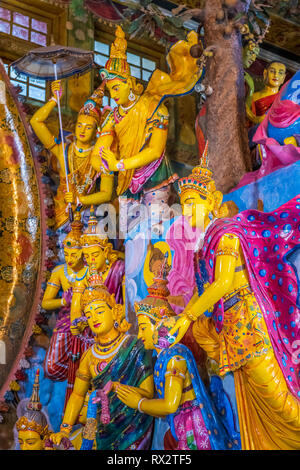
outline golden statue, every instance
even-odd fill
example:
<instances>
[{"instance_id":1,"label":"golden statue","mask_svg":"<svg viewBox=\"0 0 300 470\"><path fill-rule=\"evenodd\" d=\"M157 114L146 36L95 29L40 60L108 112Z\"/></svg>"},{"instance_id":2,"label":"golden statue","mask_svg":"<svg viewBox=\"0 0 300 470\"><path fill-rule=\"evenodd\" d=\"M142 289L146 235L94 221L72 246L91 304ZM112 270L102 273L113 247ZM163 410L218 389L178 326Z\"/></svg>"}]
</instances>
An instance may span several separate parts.
<instances>
[{"instance_id":1,"label":"golden statue","mask_svg":"<svg viewBox=\"0 0 300 470\"><path fill-rule=\"evenodd\" d=\"M285 252L293 248L292 234L297 207L296 197L272 213L265 214L256 210L244 211L230 219L222 219L226 214L226 207L222 202L222 194L217 190L205 157L189 176L179 180L181 202L185 216L189 219L191 226L202 227L205 234L195 258L197 292L188 304L176 326L170 333L178 342L192 321L194 338L207 354L219 364L220 375L224 375L230 371L234 374L242 447L247 450L286 449L299 449L300 413L299 390L296 366L292 360L294 352L292 346L296 325L295 313L297 309L291 293L295 280L288 264L284 260ZM274 256L268 251L286 223L291 223L291 242L288 246L285 239L274 244ZM282 284L277 278L278 271L288 284Z\"/></svg>"},{"instance_id":2,"label":"golden statue","mask_svg":"<svg viewBox=\"0 0 300 470\"><path fill-rule=\"evenodd\" d=\"M157 355L154 372L154 382L158 394L156 398L148 398L144 396L137 390L131 387L120 385L116 392L120 400L128 406L155 417L166 417L172 431L168 431L164 437L165 449L184 450L220 449L225 450L237 448L239 442L226 431L221 417L215 412L212 401L200 377L195 359L190 348L183 344L175 344L175 338L168 334L180 317L176 317L167 300L168 294L166 273L165 269L155 280L154 285L148 288L149 294L144 300L134 303L139 327L138 336L142 341L146 349L156 351Z\"/></svg>"},{"instance_id":3,"label":"golden statue","mask_svg":"<svg viewBox=\"0 0 300 470\"><path fill-rule=\"evenodd\" d=\"M181 95L191 91L198 80L200 74L196 61L190 54L190 48L198 42L196 32L188 33L187 41L180 41L171 47L167 59L171 72L168 74L156 69L153 73L145 91L142 86L131 74L126 54L127 43L125 39L125 35L119 25L116 30L116 38L111 48L110 57L100 74L111 97L117 103L117 107L110 112L102 124L100 134L93 151L92 164L99 172L103 164L109 170L118 172L118 179L117 194L130 197L143 193L164 188L177 179L177 175L173 174L165 152L168 130L169 113L162 101L168 96Z\"/></svg>"},{"instance_id":4,"label":"golden statue","mask_svg":"<svg viewBox=\"0 0 300 470\"><path fill-rule=\"evenodd\" d=\"M261 123L264 118L266 113L271 106L275 99L278 94L280 86L283 84L286 76L286 67L283 63L277 62L271 62L265 69L263 75L264 83L265 85L262 90L253 93L251 103L249 102L246 103L246 113L248 118L252 123L257 124Z\"/></svg>"},{"instance_id":5,"label":"golden statue","mask_svg":"<svg viewBox=\"0 0 300 470\"><path fill-rule=\"evenodd\" d=\"M93 391L89 399L86 424L83 433L83 444L81 449L91 449L96 437L97 449L109 449L121 450L139 448L149 448L152 428L152 419L146 415L132 410L120 404L115 392L120 382L126 386L131 385L144 396L149 398L153 397L153 378L151 365L142 344L135 336L126 334L130 326L125 319L124 306L116 303L114 296L110 294L102 282L101 275L94 274L90 280L90 287L85 290L81 298L81 306L89 326L95 336L95 343L84 354L81 358L73 391L69 399L59 433L52 434L51 439L57 446L64 436L69 436L81 410L86 394L92 385ZM129 425L131 432L127 432Z\"/></svg>"},{"instance_id":6,"label":"golden statue","mask_svg":"<svg viewBox=\"0 0 300 470\"><path fill-rule=\"evenodd\" d=\"M63 226L68 220L68 214L66 210L70 203L73 211L79 203L84 206L88 206L92 204L100 204L111 199L113 187L113 174L103 168L96 169L92 167L91 159L97 128L100 125L102 117L100 107L102 103L103 91L103 87L99 87L86 102L78 114L75 130L75 137L73 142L65 147L67 158L63 155L62 148L48 128L45 123L46 120L56 105L57 101L57 94L61 94L61 84L59 80L51 84L51 88L53 96L46 104L36 111L30 121L32 128L39 139L46 148L51 151L58 161L60 182L54 199L55 205L55 214L56 228ZM97 177L101 173L100 191L95 194L95 185ZM69 192L67 192L66 177L67 171L69 186Z\"/></svg>"},{"instance_id":7,"label":"golden statue","mask_svg":"<svg viewBox=\"0 0 300 470\"><path fill-rule=\"evenodd\" d=\"M25 411L24 415L19 418L16 424L16 428L18 432L18 439L21 450L44 450L45 446L45 441L51 436L46 417L41 410L42 406L39 399L39 370L38 368L35 378L32 395Z\"/></svg>"}]
</instances>

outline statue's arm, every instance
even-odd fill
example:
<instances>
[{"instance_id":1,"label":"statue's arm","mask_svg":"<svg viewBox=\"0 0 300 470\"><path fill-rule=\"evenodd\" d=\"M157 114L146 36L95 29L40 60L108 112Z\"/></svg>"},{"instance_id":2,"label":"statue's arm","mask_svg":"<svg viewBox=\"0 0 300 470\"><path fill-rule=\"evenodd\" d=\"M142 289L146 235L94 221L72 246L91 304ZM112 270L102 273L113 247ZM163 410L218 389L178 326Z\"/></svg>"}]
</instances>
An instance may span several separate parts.
<instances>
[{"instance_id":1,"label":"statue's arm","mask_svg":"<svg viewBox=\"0 0 300 470\"><path fill-rule=\"evenodd\" d=\"M52 310L57 309L65 305L64 299L60 298L56 298L57 295L61 287L60 273L60 269L55 269L52 273L48 282L43 298L41 305L43 309L48 310Z\"/></svg>"},{"instance_id":2,"label":"statue's arm","mask_svg":"<svg viewBox=\"0 0 300 470\"><path fill-rule=\"evenodd\" d=\"M84 278L84 280L82 281L75 281L75 284L74 284L72 297L70 313L70 321L71 325L70 329L72 334L76 335L80 332L77 326L72 325L73 321L81 317L81 297L87 285Z\"/></svg>"},{"instance_id":3,"label":"statue's arm","mask_svg":"<svg viewBox=\"0 0 300 470\"><path fill-rule=\"evenodd\" d=\"M214 306L223 296L229 292L233 281L237 258L239 254L240 243L237 236L230 234L225 234L221 239L218 246L216 254L215 271L214 281L204 292L191 306L188 310L192 317L198 317L208 310L211 310Z\"/></svg>"},{"instance_id":4,"label":"statue's arm","mask_svg":"<svg viewBox=\"0 0 300 470\"><path fill-rule=\"evenodd\" d=\"M110 174L102 173L101 176L100 187L100 191L95 193L84 196L79 197L80 202L84 205L93 205L91 204L98 205L107 202L111 201L112 197L114 182L114 175Z\"/></svg>"}]
</instances>

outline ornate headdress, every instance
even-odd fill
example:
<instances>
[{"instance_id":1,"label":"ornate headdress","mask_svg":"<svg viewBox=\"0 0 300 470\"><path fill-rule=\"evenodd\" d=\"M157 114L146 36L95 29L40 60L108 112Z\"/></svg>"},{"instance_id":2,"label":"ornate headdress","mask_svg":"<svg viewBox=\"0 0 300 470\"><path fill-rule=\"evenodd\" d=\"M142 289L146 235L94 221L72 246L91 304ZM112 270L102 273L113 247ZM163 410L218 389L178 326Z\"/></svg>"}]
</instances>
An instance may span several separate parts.
<instances>
[{"instance_id":1,"label":"ornate headdress","mask_svg":"<svg viewBox=\"0 0 300 470\"><path fill-rule=\"evenodd\" d=\"M192 174L186 177L181 178L178 182L179 186L179 194L182 194L185 190L192 189L198 191L202 195L206 197L212 193L216 190L215 183L212 177L212 171L208 167L208 157L207 153L208 145L208 140L205 146L205 148L200 160L200 165L196 166L192 171Z\"/></svg>"},{"instance_id":2,"label":"ornate headdress","mask_svg":"<svg viewBox=\"0 0 300 470\"><path fill-rule=\"evenodd\" d=\"M71 229L70 231L63 241L63 246L66 248L81 249L81 244L80 239L82 235L82 231L83 225L81 221L81 214L79 210L76 210L74 216L74 220L71 224Z\"/></svg>"},{"instance_id":3,"label":"ornate headdress","mask_svg":"<svg viewBox=\"0 0 300 470\"><path fill-rule=\"evenodd\" d=\"M16 424L17 431L28 431L28 430L36 432L43 438L47 438L50 434L46 417L43 412L41 412L42 405L41 405L39 397L39 368L36 373L35 380L33 386L33 392L24 415L19 418Z\"/></svg>"},{"instance_id":4,"label":"ornate headdress","mask_svg":"<svg viewBox=\"0 0 300 470\"><path fill-rule=\"evenodd\" d=\"M176 315L169 303L167 299L170 294L168 287L167 273L168 273L167 263L167 259L168 253L166 253L164 262L161 269L160 275L154 279L154 283L147 289L149 293L146 298L138 302L135 302L135 309L137 316L141 315L145 315L151 318L155 321L161 320L164 317L170 317Z\"/></svg>"},{"instance_id":5,"label":"ornate headdress","mask_svg":"<svg viewBox=\"0 0 300 470\"><path fill-rule=\"evenodd\" d=\"M88 226L80 238L80 243L83 248L95 245L99 245L103 249L107 249L107 256L109 259L110 263L113 263L117 259L117 255L113 251L113 245L109 242L107 237L103 239L103 235L97 230L98 222L94 212L93 204L90 208L90 214L88 222Z\"/></svg>"},{"instance_id":6,"label":"ornate headdress","mask_svg":"<svg viewBox=\"0 0 300 470\"><path fill-rule=\"evenodd\" d=\"M102 83L93 93L89 99L85 102L83 106L80 110L78 114L78 116L82 115L86 115L90 116L94 118L97 124L97 126L99 126L101 122L101 110L104 92L104 86Z\"/></svg>"},{"instance_id":7,"label":"ornate headdress","mask_svg":"<svg viewBox=\"0 0 300 470\"><path fill-rule=\"evenodd\" d=\"M100 70L100 75L103 80L109 80L117 78L121 80L127 80L131 75L130 67L127 61L126 48L127 50L127 42L125 38L125 34L121 27L117 26L115 33L116 37L114 42L112 43L110 53L110 57L106 63L105 67Z\"/></svg>"}]
</instances>

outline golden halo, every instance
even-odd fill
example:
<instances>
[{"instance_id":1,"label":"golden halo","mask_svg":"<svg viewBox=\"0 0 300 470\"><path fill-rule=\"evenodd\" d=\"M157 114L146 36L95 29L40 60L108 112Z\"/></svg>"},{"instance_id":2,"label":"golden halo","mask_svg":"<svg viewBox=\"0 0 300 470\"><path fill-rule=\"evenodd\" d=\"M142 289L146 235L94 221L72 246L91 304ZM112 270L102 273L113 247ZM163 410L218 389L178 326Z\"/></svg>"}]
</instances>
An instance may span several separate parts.
<instances>
[{"instance_id":1,"label":"golden halo","mask_svg":"<svg viewBox=\"0 0 300 470\"><path fill-rule=\"evenodd\" d=\"M151 253L151 249L148 249L148 251L145 259L143 273L145 282L147 286L148 287L152 285L154 281L154 276L153 272L150 271L149 265ZM172 256L171 251L169 246L166 242L162 241L159 241L153 245L153 247L157 248L165 255L166 251L168 254L168 263L171 267L172 265Z\"/></svg>"}]
</instances>

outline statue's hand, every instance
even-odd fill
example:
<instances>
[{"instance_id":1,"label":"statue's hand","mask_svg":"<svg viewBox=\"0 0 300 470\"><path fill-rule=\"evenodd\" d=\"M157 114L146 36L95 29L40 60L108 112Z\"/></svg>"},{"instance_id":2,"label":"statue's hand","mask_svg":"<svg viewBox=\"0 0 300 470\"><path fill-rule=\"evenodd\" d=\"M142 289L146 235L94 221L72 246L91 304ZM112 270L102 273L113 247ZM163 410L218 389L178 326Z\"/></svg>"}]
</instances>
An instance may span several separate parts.
<instances>
[{"instance_id":1,"label":"statue's hand","mask_svg":"<svg viewBox=\"0 0 300 470\"><path fill-rule=\"evenodd\" d=\"M61 82L62 81L58 80L51 83L51 91L54 98L55 98L56 100L58 95L60 99L62 95L62 87Z\"/></svg>"},{"instance_id":2,"label":"statue's hand","mask_svg":"<svg viewBox=\"0 0 300 470\"><path fill-rule=\"evenodd\" d=\"M118 397L123 403L131 408L136 409L138 409L138 404L142 397L138 392L125 385L120 384L117 389L116 393Z\"/></svg>"},{"instance_id":3,"label":"statue's hand","mask_svg":"<svg viewBox=\"0 0 300 470\"><path fill-rule=\"evenodd\" d=\"M190 317L189 319L187 315L185 315L184 312L179 316L179 318L173 328L170 330L169 335L174 336L176 332L177 334L174 344L179 343L187 331L191 323Z\"/></svg>"},{"instance_id":4,"label":"statue's hand","mask_svg":"<svg viewBox=\"0 0 300 470\"><path fill-rule=\"evenodd\" d=\"M104 147L103 147L100 152L100 154L102 161L103 165L111 171L118 171L117 165L118 161L115 155L111 150Z\"/></svg>"}]
</instances>

